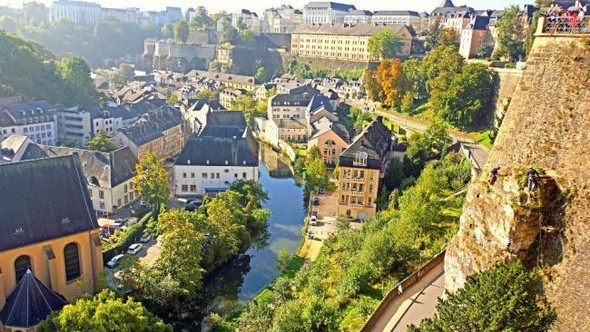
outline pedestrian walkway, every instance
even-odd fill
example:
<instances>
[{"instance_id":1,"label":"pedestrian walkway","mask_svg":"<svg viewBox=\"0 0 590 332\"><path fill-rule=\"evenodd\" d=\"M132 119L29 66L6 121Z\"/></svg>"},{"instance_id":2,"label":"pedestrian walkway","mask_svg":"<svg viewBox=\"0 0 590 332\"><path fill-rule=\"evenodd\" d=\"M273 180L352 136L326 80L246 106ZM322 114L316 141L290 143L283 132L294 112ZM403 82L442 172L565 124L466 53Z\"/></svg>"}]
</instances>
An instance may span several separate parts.
<instances>
[{"instance_id":1,"label":"pedestrian walkway","mask_svg":"<svg viewBox=\"0 0 590 332\"><path fill-rule=\"evenodd\" d=\"M431 270L417 282L407 289L401 289L402 293L385 309L371 330L372 331L384 331L388 332L395 331L406 331L408 324L417 324L424 318L431 317L435 312L435 307L438 301L437 299L444 294L444 261L440 263Z\"/></svg>"}]
</instances>

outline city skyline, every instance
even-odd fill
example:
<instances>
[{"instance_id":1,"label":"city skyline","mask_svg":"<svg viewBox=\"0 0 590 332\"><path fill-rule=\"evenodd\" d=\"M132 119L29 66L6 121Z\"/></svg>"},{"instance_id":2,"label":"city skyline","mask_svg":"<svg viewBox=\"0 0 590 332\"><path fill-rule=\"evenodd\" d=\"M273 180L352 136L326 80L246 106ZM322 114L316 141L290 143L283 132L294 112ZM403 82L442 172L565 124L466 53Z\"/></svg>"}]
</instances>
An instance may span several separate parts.
<instances>
[{"instance_id":1,"label":"city skyline","mask_svg":"<svg viewBox=\"0 0 590 332\"><path fill-rule=\"evenodd\" d=\"M195 7L204 5L210 13L214 13L224 10L229 13L237 11L243 8L251 10L261 14L265 8L278 7L284 4L289 4L296 8L303 8L304 5L310 2L309 0L292 0L288 1L274 0L259 0L254 4L244 6L242 2L226 0L221 0L214 3L204 3L197 1L193 2L184 0L170 0L165 2L153 0L125 0L123 6L121 1L111 0L99 0L95 1L86 1L99 3L101 6L117 8L137 7L143 10L161 10L168 6L181 7L183 11L190 7ZM371 10L409 10L430 12L442 2L441 0L426 0L411 4L409 7L406 1L397 0L385 3L381 0L352 0L350 1L338 1L342 3L354 4L358 9ZM476 9L501 9L513 4L521 6L534 3L533 1L517 0L496 0L492 6L489 1L481 0L473 0L471 1L454 1L455 6L467 5ZM21 7L23 3L30 1L0 0L0 6ZM37 0L50 7L53 0Z\"/></svg>"}]
</instances>

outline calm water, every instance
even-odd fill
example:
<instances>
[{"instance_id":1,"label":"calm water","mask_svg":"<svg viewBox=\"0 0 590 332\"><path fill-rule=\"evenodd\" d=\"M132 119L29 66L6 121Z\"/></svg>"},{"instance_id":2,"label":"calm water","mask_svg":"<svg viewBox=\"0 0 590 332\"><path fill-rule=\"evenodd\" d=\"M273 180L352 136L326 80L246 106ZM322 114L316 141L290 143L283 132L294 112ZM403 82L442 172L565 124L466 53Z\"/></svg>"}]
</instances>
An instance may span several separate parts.
<instances>
[{"instance_id":1,"label":"calm water","mask_svg":"<svg viewBox=\"0 0 590 332\"><path fill-rule=\"evenodd\" d=\"M260 163L260 181L263 187L268 193L270 198L265 207L269 209L272 214L269 225L270 238L266 247L259 249L251 249L245 254L228 263L222 270L205 282L206 288L206 300L209 305L208 309L218 312L225 312L230 311L241 303L247 302L274 279L278 273L276 266L278 252L283 248L287 248L290 253L294 253L301 238L301 230L305 213L304 206L303 188L297 185L287 165L279 159L279 155L267 146L261 144Z\"/></svg>"}]
</instances>

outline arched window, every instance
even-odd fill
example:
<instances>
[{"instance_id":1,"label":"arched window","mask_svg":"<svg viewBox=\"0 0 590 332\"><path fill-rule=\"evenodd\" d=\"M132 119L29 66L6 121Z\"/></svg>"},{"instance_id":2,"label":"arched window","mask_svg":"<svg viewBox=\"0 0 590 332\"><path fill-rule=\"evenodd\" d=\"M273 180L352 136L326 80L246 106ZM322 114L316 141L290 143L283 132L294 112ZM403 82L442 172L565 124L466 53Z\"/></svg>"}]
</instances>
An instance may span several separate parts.
<instances>
[{"instance_id":1,"label":"arched window","mask_svg":"<svg viewBox=\"0 0 590 332\"><path fill-rule=\"evenodd\" d=\"M26 255L23 255L18 257L15 261L14 265L16 278L16 279L17 284L29 269L31 269L32 270L30 257Z\"/></svg>"},{"instance_id":2,"label":"arched window","mask_svg":"<svg viewBox=\"0 0 590 332\"><path fill-rule=\"evenodd\" d=\"M81 274L80 269L79 251L77 243L69 243L64 249L64 256L66 277L66 281L71 281L79 278Z\"/></svg>"}]
</instances>

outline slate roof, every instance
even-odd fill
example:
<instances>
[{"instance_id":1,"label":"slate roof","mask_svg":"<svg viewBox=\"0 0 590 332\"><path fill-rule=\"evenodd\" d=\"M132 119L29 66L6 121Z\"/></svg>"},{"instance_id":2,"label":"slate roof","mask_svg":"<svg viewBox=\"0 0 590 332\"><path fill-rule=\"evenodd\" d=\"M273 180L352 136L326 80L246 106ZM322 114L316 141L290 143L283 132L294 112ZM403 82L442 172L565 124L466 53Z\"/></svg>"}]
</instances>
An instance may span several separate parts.
<instances>
[{"instance_id":1,"label":"slate roof","mask_svg":"<svg viewBox=\"0 0 590 332\"><path fill-rule=\"evenodd\" d=\"M12 249L36 243L83 232L98 228L98 224L78 157L74 156L60 157L4 164L0 165L0 188L10 188L10 190L0 190L0 247L0 251Z\"/></svg>"},{"instance_id":2,"label":"slate roof","mask_svg":"<svg viewBox=\"0 0 590 332\"><path fill-rule=\"evenodd\" d=\"M322 107L329 111L330 112L334 112L334 110L331 103L330 102L330 98L320 94L314 95L308 107L308 112L312 112Z\"/></svg>"},{"instance_id":3,"label":"slate roof","mask_svg":"<svg viewBox=\"0 0 590 332\"><path fill-rule=\"evenodd\" d=\"M278 94L272 97L271 102L271 106L300 106L307 107L311 101L313 95L306 93L301 94Z\"/></svg>"},{"instance_id":4,"label":"slate roof","mask_svg":"<svg viewBox=\"0 0 590 332\"><path fill-rule=\"evenodd\" d=\"M112 152L108 153L73 148L49 146L39 146L49 157L77 154L81 162L83 174L89 183L105 188L112 188L132 178L135 172L135 166L138 162L137 158L129 147L124 147Z\"/></svg>"},{"instance_id":5,"label":"slate roof","mask_svg":"<svg viewBox=\"0 0 590 332\"><path fill-rule=\"evenodd\" d=\"M373 14L374 13L368 10L350 10L348 13L348 15L368 16L372 16Z\"/></svg>"},{"instance_id":6,"label":"slate roof","mask_svg":"<svg viewBox=\"0 0 590 332\"><path fill-rule=\"evenodd\" d=\"M466 26L466 29L481 30L487 30L487 28L490 22L490 17L484 16L478 16L474 18L473 18L470 23Z\"/></svg>"},{"instance_id":7,"label":"slate roof","mask_svg":"<svg viewBox=\"0 0 590 332\"><path fill-rule=\"evenodd\" d=\"M38 159L47 157L47 155L31 140L26 136L22 135L12 135L0 143L0 163L5 162L18 161L25 160ZM21 160L14 160L14 156L22 149L24 149L24 151L20 159Z\"/></svg>"},{"instance_id":8,"label":"slate roof","mask_svg":"<svg viewBox=\"0 0 590 332\"><path fill-rule=\"evenodd\" d=\"M382 160L391 148L393 143L392 140L392 135L382 122L382 118L379 117L366 127L365 127L361 133L355 137L353 141L346 150L341 153L339 160L339 165L349 167L357 167L353 165L353 160L356 154L360 152L364 152L368 154L367 165L365 168L374 169L380 169L382 165Z\"/></svg>"},{"instance_id":9,"label":"slate roof","mask_svg":"<svg viewBox=\"0 0 590 332\"><path fill-rule=\"evenodd\" d=\"M50 122L55 120L55 113L56 107L45 101L35 101L37 102L13 104L3 108L0 108L0 127L7 127L19 125L23 125L27 123L37 123Z\"/></svg>"},{"instance_id":10,"label":"slate roof","mask_svg":"<svg viewBox=\"0 0 590 332\"><path fill-rule=\"evenodd\" d=\"M253 139L248 137L225 137L199 136L193 135L187 142L181 153L177 159L175 165L226 166L248 166L257 167L259 162L258 159L258 143Z\"/></svg>"},{"instance_id":11,"label":"slate roof","mask_svg":"<svg viewBox=\"0 0 590 332\"><path fill-rule=\"evenodd\" d=\"M406 10L385 10L381 11L376 11L373 16L414 16L418 17L420 16L418 12Z\"/></svg>"},{"instance_id":12,"label":"slate roof","mask_svg":"<svg viewBox=\"0 0 590 332\"><path fill-rule=\"evenodd\" d=\"M350 135L348 131L344 125L338 122L332 122L326 118L322 118L312 124L315 133L312 138L315 138L320 136L327 132L332 131L344 141L346 142L350 142Z\"/></svg>"},{"instance_id":13,"label":"slate roof","mask_svg":"<svg viewBox=\"0 0 590 332\"><path fill-rule=\"evenodd\" d=\"M233 126L242 128L246 128L247 124L243 112L235 111L212 111L207 114L206 126Z\"/></svg>"},{"instance_id":14,"label":"slate roof","mask_svg":"<svg viewBox=\"0 0 590 332\"><path fill-rule=\"evenodd\" d=\"M306 25L302 25L296 28L293 32L293 34L304 34L327 35L359 36L370 36L382 30L390 30L396 34L401 34L410 30L403 24L395 24L383 26L381 25L377 26L370 23L360 23L354 25L334 24Z\"/></svg>"},{"instance_id":15,"label":"slate roof","mask_svg":"<svg viewBox=\"0 0 590 332\"><path fill-rule=\"evenodd\" d=\"M64 298L46 286L34 276L29 269L20 281L10 296L9 296L3 309L0 313L0 319L4 326L27 328L35 326L53 312L61 310L66 303Z\"/></svg>"},{"instance_id":16,"label":"slate roof","mask_svg":"<svg viewBox=\"0 0 590 332\"><path fill-rule=\"evenodd\" d=\"M355 10L357 8L353 5L345 4L333 2L311 2L304 6L305 9L312 8L326 8L326 9L330 8L334 10L343 11Z\"/></svg>"},{"instance_id":17,"label":"slate roof","mask_svg":"<svg viewBox=\"0 0 590 332\"><path fill-rule=\"evenodd\" d=\"M163 136L163 131L168 130L183 123L182 117L179 111L173 108L167 107L163 107L143 115L141 119L137 121L134 125L120 130L120 132L124 135L137 146L141 146L158 138Z\"/></svg>"}]
</instances>

